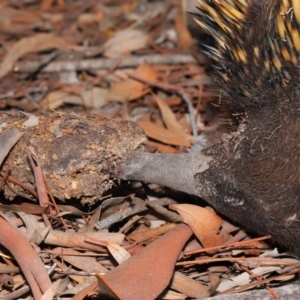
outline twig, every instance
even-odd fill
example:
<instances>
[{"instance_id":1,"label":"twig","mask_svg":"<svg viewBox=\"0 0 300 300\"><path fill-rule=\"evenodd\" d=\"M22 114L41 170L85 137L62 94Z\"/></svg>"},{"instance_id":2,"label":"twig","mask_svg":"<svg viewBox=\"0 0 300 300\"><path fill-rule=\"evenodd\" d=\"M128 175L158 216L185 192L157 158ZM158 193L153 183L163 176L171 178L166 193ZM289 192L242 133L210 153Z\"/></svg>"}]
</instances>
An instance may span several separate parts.
<instances>
[{"instance_id":1,"label":"twig","mask_svg":"<svg viewBox=\"0 0 300 300\"><path fill-rule=\"evenodd\" d=\"M51 73L50 72L75 71L90 70L109 69L113 67L119 60L119 58L113 59L102 58L100 59L89 59L69 61L59 61L53 62L41 69L41 72ZM142 64L151 64L149 65L166 64L175 65L182 64L197 63L196 59L192 56L188 54L174 54L168 55L154 54L149 55L139 56L130 56L123 59L119 64L119 68L136 67ZM18 63L15 69L16 70L21 73L32 73L36 71L39 66L40 68L40 62L33 62Z\"/></svg>"},{"instance_id":2,"label":"twig","mask_svg":"<svg viewBox=\"0 0 300 300\"><path fill-rule=\"evenodd\" d=\"M249 240L236 242L225 244L217 246L204 248L195 250L189 251L184 252L184 255L187 256L200 253L209 251L214 250L218 250L224 248L228 248L233 247L237 248L238 247L250 247L251 245L252 244L261 241L266 240L272 238L269 236L265 236L261 237Z\"/></svg>"},{"instance_id":3,"label":"twig","mask_svg":"<svg viewBox=\"0 0 300 300\"><path fill-rule=\"evenodd\" d=\"M34 174L38 196L39 201L41 206L46 208L49 204L48 196L47 194L47 190L44 182L44 178L38 159L35 151L33 147L29 145L28 150L29 150L28 157ZM42 215L46 226L51 226L51 224L46 214Z\"/></svg>"},{"instance_id":4,"label":"twig","mask_svg":"<svg viewBox=\"0 0 300 300\"><path fill-rule=\"evenodd\" d=\"M218 258L200 259L196 259L192 261L185 261L176 263L177 266L182 265L201 264L205 264L213 262L225 262L229 261L230 262L245 263L258 264L264 266L276 265L283 266L290 266L294 264L295 264L295 260L289 259L270 259L262 257L251 257L247 258L243 257L237 257L233 258L227 257L223 257L225 258Z\"/></svg>"},{"instance_id":5,"label":"twig","mask_svg":"<svg viewBox=\"0 0 300 300\"><path fill-rule=\"evenodd\" d=\"M121 221L128 217L148 210L149 209L146 203L138 203L140 204L135 204L132 206L122 211L116 213L96 223L96 228L99 229L109 228L111 225ZM158 200L153 201L153 205L155 203L162 206L164 205L168 205L175 202L171 199L167 198L163 198Z\"/></svg>"},{"instance_id":6,"label":"twig","mask_svg":"<svg viewBox=\"0 0 300 300\"><path fill-rule=\"evenodd\" d=\"M186 104L188 109L190 120L190 124L192 129L193 137L196 138L197 136L197 128L195 120L194 112L194 108L191 100L187 95L185 91L182 89L181 88L178 92L178 93L182 98Z\"/></svg>"}]
</instances>

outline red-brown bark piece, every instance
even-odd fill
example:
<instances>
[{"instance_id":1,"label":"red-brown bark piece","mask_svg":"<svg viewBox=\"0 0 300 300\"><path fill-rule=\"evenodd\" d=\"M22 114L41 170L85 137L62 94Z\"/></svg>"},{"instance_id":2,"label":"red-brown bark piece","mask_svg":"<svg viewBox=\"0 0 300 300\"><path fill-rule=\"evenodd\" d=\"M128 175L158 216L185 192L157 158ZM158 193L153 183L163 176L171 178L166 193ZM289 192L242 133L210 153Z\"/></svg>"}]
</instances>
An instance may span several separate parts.
<instances>
[{"instance_id":1,"label":"red-brown bark piece","mask_svg":"<svg viewBox=\"0 0 300 300\"><path fill-rule=\"evenodd\" d=\"M113 294L117 295L119 299L128 300L138 300L142 299L147 300L155 299L168 285L173 274L175 264L181 250L186 242L192 234L191 230L187 225L181 224L176 227L147 246L125 261L124 263L103 276L100 276L108 287L112 290ZM100 296L105 297L102 290L100 287Z\"/></svg>"},{"instance_id":2,"label":"red-brown bark piece","mask_svg":"<svg viewBox=\"0 0 300 300\"><path fill-rule=\"evenodd\" d=\"M2 217L0 217L0 243L11 252L14 257L18 263L31 288L31 290L34 296L34 299L38 300L41 299L43 293L51 286L51 282L44 266L42 262L39 257L34 250L27 239L13 226L6 220ZM18 243L18 247L16 247L16 240Z\"/></svg>"}]
</instances>

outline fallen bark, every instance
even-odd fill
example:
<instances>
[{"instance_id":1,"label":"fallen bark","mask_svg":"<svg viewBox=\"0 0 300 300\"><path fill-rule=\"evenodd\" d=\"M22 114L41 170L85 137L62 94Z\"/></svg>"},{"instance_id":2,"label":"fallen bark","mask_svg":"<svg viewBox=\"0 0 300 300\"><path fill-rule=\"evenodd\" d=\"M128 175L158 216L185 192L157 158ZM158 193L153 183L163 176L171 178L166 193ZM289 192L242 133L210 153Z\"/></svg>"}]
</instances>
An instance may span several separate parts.
<instances>
[{"instance_id":1,"label":"fallen bark","mask_svg":"<svg viewBox=\"0 0 300 300\"><path fill-rule=\"evenodd\" d=\"M18 263L23 273L27 280L35 299L38 300L42 298L42 294L46 292L51 285L51 281L41 260L28 241L25 236L20 233L18 229L13 226L2 216L0 218L0 224L1 228L0 235L0 242L5 248L9 250ZM17 247L16 246L16 241L18 242Z\"/></svg>"}]
</instances>

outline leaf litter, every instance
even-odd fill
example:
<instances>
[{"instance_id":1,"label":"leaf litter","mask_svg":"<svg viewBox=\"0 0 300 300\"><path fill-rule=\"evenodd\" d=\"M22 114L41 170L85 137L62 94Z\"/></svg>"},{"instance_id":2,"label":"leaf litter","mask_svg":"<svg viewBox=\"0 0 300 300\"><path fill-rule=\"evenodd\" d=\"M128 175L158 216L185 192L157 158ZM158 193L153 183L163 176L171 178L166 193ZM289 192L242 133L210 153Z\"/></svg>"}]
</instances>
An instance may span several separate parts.
<instances>
[{"instance_id":1,"label":"leaf litter","mask_svg":"<svg viewBox=\"0 0 300 300\"><path fill-rule=\"evenodd\" d=\"M1 232L0 299L54 299L82 299L86 297L110 297L114 299L174 299L201 298L240 292L261 287L267 289L271 299L279 296L273 287L295 279L300 270L299 261L284 251L279 251L270 244L267 237L257 237L230 223L204 204L195 203L195 199L158 186L138 183L113 183L107 176L98 181L93 163L84 168L66 166L57 176L50 175L49 170L58 166L43 163L47 153L60 164L61 154L67 154L67 149L49 152L46 146L47 128L57 139L66 133L74 135L88 123L91 128L105 126L105 131L116 129L109 121L88 116L93 114L113 120L124 131L135 130L121 122L134 121L144 130L148 138L144 148L149 152L186 152L195 144L194 131L201 137L217 123L210 102L219 92L206 72L207 60L195 49L195 40L190 33L194 25L187 20L180 3L173 1L46 1L16 3L4 0L1 7L0 90L0 142ZM78 161L83 159L79 142L75 148L71 141L70 155L76 155ZM26 137L37 140L36 148L26 148ZM58 124L63 118L69 124L61 131ZM105 194L97 188L105 183L109 191ZM83 143L94 144L89 140L79 140ZM122 154L115 152L112 161ZM111 150L103 153L107 160ZM144 139L136 131L136 139ZM19 171L23 164L25 173Z\"/></svg>"}]
</instances>

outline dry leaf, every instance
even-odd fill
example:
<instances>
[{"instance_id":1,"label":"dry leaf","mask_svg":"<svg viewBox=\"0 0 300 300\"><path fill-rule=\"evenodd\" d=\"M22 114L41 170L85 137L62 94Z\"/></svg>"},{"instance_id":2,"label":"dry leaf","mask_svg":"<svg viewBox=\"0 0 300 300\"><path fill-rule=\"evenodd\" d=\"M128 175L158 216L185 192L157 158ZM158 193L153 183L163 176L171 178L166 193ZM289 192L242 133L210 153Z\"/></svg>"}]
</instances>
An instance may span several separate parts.
<instances>
[{"instance_id":1,"label":"dry leaf","mask_svg":"<svg viewBox=\"0 0 300 300\"><path fill-rule=\"evenodd\" d=\"M22 57L26 54L32 52L37 52L46 50L51 49L59 49L63 51L68 51L72 48L62 39L52 34L40 33L41 34L36 34L32 36L23 38L13 45L5 57L0 67L0 79L4 76L10 71L12 70L13 66L18 59Z\"/></svg>"},{"instance_id":2,"label":"dry leaf","mask_svg":"<svg viewBox=\"0 0 300 300\"><path fill-rule=\"evenodd\" d=\"M129 235L128 234L127 239L131 241L135 241L136 243L140 243L148 240L158 236L165 233L170 230L174 228L176 225L172 223L168 223L157 228L146 230L141 232L139 231L135 231Z\"/></svg>"},{"instance_id":3,"label":"dry leaf","mask_svg":"<svg viewBox=\"0 0 300 300\"><path fill-rule=\"evenodd\" d=\"M167 287L173 274L174 267L181 250L186 242L190 237L192 233L189 227L183 224L180 224L147 246L128 259L121 265L112 270L103 276L99 276L105 283L109 291L118 296L118 299L131 300L153 300ZM105 298L102 293L100 297Z\"/></svg>"},{"instance_id":4,"label":"dry leaf","mask_svg":"<svg viewBox=\"0 0 300 300\"><path fill-rule=\"evenodd\" d=\"M96 12L98 13L84 13L78 16L78 22L83 25L88 25L94 23L98 23L102 21L103 17L103 12L101 11Z\"/></svg>"},{"instance_id":5,"label":"dry leaf","mask_svg":"<svg viewBox=\"0 0 300 300\"><path fill-rule=\"evenodd\" d=\"M244 272L234 277L232 277L228 280L222 282L218 287L216 291L219 292L223 292L234 287L241 286L245 285L250 283L250 274L246 272Z\"/></svg>"},{"instance_id":6,"label":"dry leaf","mask_svg":"<svg viewBox=\"0 0 300 300\"><path fill-rule=\"evenodd\" d=\"M193 39L189 30L188 29L186 20L184 19L185 13L182 9L179 9L179 7L177 7L175 15L175 24L178 36L178 44L179 48L186 49L190 49L193 45L194 44Z\"/></svg>"},{"instance_id":7,"label":"dry leaf","mask_svg":"<svg viewBox=\"0 0 300 300\"><path fill-rule=\"evenodd\" d=\"M121 264L126 260L132 256L122 247L114 243L107 242L107 247L109 251L114 258L118 263L119 264Z\"/></svg>"},{"instance_id":8,"label":"dry leaf","mask_svg":"<svg viewBox=\"0 0 300 300\"><path fill-rule=\"evenodd\" d=\"M72 249L57 247L52 250L53 253L55 253L63 259L63 261L68 263L72 265L78 269L87 272L93 272L106 273L108 270L104 267L97 261L95 257L81 256L82 253L78 251Z\"/></svg>"},{"instance_id":9,"label":"dry leaf","mask_svg":"<svg viewBox=\"0 0 300 300\"><path fill-rule=\"evenodd\" d=\"M31 10L25 8L23 9L14 9L10 7L4 7L6 6L2 0L1 4L0 17L0 26L2 34L6 32L10 33L13 28L13 32L14 31L19 33L24 32L28 33L28 30L33 28L44 18L39 11Z\"/></svg>"},{"instance_id":10,"label":"dry leaf","mask_svg":"<svg viewBox=\"0 0 300 300\"><path fill-rule=\"evenodd\" d=\"M187 204L173 204L169 206L169 208L176 211L180 214L183 219L183 221L191 227L194 233L200 241L203 247L212 247L220 245L224 243L222 236L218 235L218 232L223 221L220 217L213 212L199 206Z\"/></svg>"},{"instance_id":11,"label":"dry leaf","mask_svg":"<svg viewBox=\"0 0 300 300\"><path fill-rule=\"evenodd\" d=\"M154 122L139 120L141 121L137 121L137 123L145 132L147 136L164 143L167 144L179 146L190 147L191 145L191 141L182 136L182 134L178 134L178 132L174 132L166 129L153 123Z\"/></svg>"},{"instance_id":12,"label":"dry leaf","mask_svg":"<svg viewBox=\"0 0 300 300\"><path fill-rule=\"evenodd\" d=\"M210 288L211 294L214 294L216 290L220 283L220 278L219 274L217 274L213 272L209 272L209 276Z\"/></svg>"},{"instance_id":13,"label":"dry leaf","mask_svg":"<svg viewBox=\"0 0 300 300\"><path fill-rule=\"evenodd\" d=\"M74 95L70 95L69 93L59 90L57 91L53 91L46 95L40 102L40 106L42 109L53 110L54 110L63 105L68 97L74 97L78 98L78 96Z\"/></svg>"},{"instance_id":14,"label":"dry leaf","mask_svg":"<svg viewBox=\"0 0 300 300\"><path fill-rule=\"evenodd\" d=\"M40 101L40 107L44 109L53 110L57 109L64 104L68 104L81 105L87 108L100 108L104 106L107 102L108 90L103 88L93 87L92 89L84 90L79 94L74 94L67 92L63 90L52 91L47 95Z\"/></svg>"},{"instance_id":15,"label":"dry leaf","mask_svg":"<svg viewBox=\"0 0 300 300\"><path fill-rule=\"evenodd\" d=\"M165 101L155 94L153 95L155 99L156 100L161 112L163 120L167 129L173 133L176 133L179 137L180 135L180 140L186 140L189 144L191 139L190 135L186 134L183 130L179 122L177 121L175 116L173 112Z\"/></svg>"},{"instance_id":16,"label":"dry leaf","mask_svg":"<svg viewBox=\"0 0 300 300\"><path fill-rule=\"evenodd\" d=\"M178 153L179 151L173 147L168 145L163 144L153 141L147 141L147 144L148 146L156 148L157 151L161 153Z\"/></svg>"},{"instance_id":17,"label":"dry leaf","mask_svg":"<svg viewBox=\"0 0 300 300\"><path fill-rule=\"evenodd\" d=\"M170 287L175 290L184 294L189 297L194 298L201 298L208 297L211 295L210 291L210 287L202 284L177 271L177 272L174 273L171 283Z\"/></svg>"},{"instance_id":18,"label":"dry leaf","mask_svg":"<svg viewBox=\"0 0 300 300\"><path fill-rule=\"evenodd\" d=\"M157 103L161 112L163 120L165 124L167 129L174 131L178 131L179 132L184 133L173 112L168 105L162 98L155 94L153 94L153 96Z\"/></svg>"},{"instance_id":19,"label":"dry leaf","mask_svg":"<svg viewBox=\"0 0 300 300\"><path fill-rule=\"evenodd\" d=\"M58 288L60 283L61 279L59 279L57 280L51 284L50 288L44 293L41 299L42 300L50 300L54 299L54 296L57 295Z\"/></svg>"},{"instance_id":20,"label":"dry leaf","mask_svg":"<svg viewBox=\"0 0 300 300\"><path fill-rule=\"evenodd\" d=\"M104 47L105 49L103 54L107 57L121 57L129 54L134 51L142 49L146 47L148 42L148 35L144 32L140 30L136 29L126 29L117 32L111 39L107 41Z\"/></svg>"},{"instance_id":21,"label":"dry leaf","mask_svg":"<svg viewBox=\"0 0 300 300\"><path fill-rule=\"evenodd\" d=\"M134 100L141 97L150 91L145 84L131 78L126 78L126 79L117 83L112 85L110 89L110 94L111 98L117 101L123 102L127 100ZM145 64L138 67L133 73L133 75L142 79L146 79L150 81L156 81L159 77L159 73L152 67Z\"/></svg>"}]
</instances>

